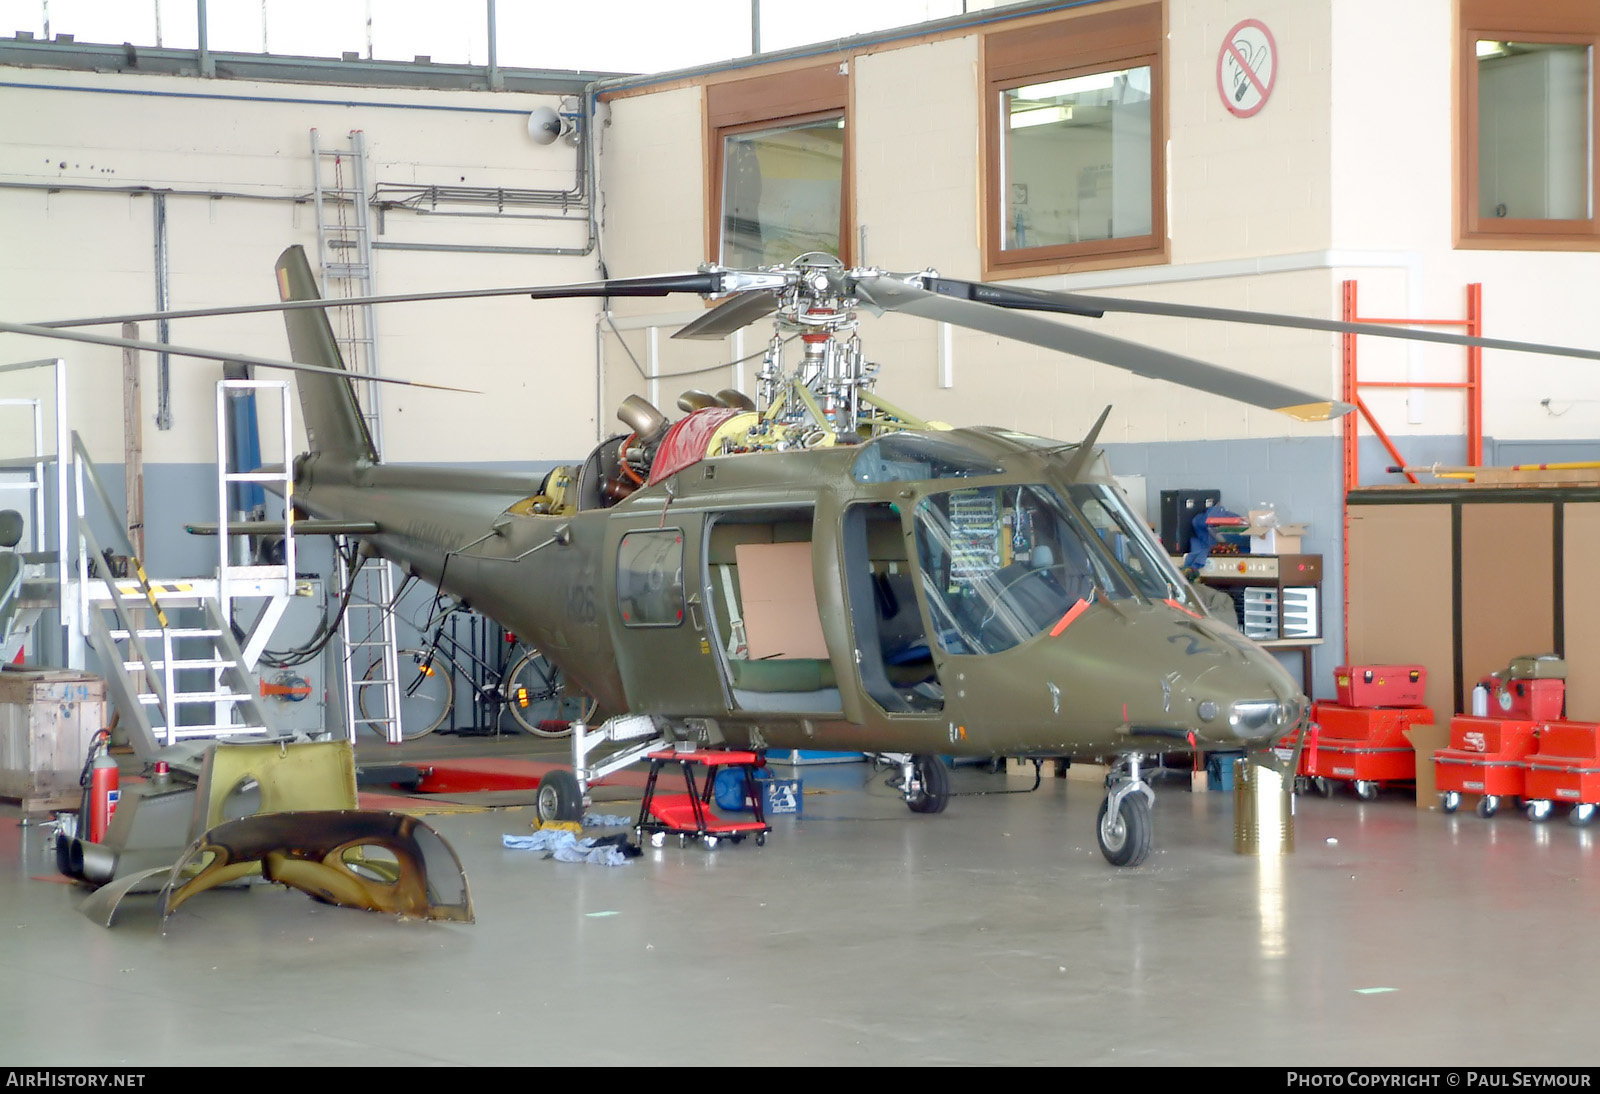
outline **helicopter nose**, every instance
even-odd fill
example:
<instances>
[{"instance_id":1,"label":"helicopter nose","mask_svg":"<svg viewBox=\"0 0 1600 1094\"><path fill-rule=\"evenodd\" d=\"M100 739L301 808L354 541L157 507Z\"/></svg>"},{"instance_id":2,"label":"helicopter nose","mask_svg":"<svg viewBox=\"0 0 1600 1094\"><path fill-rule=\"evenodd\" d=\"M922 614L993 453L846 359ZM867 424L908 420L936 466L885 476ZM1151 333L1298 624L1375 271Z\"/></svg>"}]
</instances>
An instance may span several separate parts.
<instances>
[{"instance_id":1,"label":"helicopter nose","mask_svg":"<svg viewBox=\"0 0 1600 1094\"><path fill-rule=\"evenodd\" d=\"M1274 664L1267 666L1251 658L1242 658L1239 665L1206 673L1196 682L1200 700L1193 709L1198 718L1200 736L1218 744L1232 745L1282 737L1300 725L1309 712L1309 701L1283 672Z\"/></svg>"},{"instance_id":2,"label":"helicopter nose","mask_svg":"<svg viewBox=\"0 0 1600 1094\"><path fill-rule=\"evenodd\" d=\"M1278 737L1289 732L1301 722L1307 712L1308 700L1299 695L1285 698L1235 700L1227 706L1225 728L1236 740L1247 741ZM1208 702L1216 711L1213 720L1223 713L1219 703ZM1200 712L1204 722L1208 703L1202 702Z\"/></svg>"}]
</instances>

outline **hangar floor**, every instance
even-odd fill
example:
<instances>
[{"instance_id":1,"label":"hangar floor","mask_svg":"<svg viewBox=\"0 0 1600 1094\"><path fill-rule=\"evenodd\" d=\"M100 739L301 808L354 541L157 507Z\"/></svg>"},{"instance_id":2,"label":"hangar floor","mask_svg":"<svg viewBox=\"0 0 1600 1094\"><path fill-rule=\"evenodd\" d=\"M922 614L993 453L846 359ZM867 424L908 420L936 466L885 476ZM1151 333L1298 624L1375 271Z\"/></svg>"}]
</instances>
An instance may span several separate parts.
<instances>
[{"instance_id":1,"label":"hangar floor","mask_svg":"<svg viewBox=\"0 0 1600 1094\"><path fill-rule=\"evenodd\" d=\"M864 764L799 768L807 789L802 817L779 817L767 846L665 846L618 868L564 863L501 847L501 833L527 833L533 810L511 806L429 817L465 862L477 910L473 926L407 922L326 906L272 885L202 895L160 928L150 903L130 909L108 930L75 913L84 892L55 878L43 828L0 814L0 969L8 988L0 1005L0 1057L12 1065L934 1064L1175 1065L1577 1065L1593 1062L1590 978L1600 973L1598 829L1416 810L1408 792L1300 798L1294 854L1262 858L1233 852L1232 797L1166 781L1158 787L1156 850L1143 868L1117 871L1102 860L1091 835L1101 790L1091 782L1047 778L1037 793L983 794L1030 785L980 768L957 768L947 812L914 816ZM530 748L527 737L495 741L438 739L407 747L437 749ZM599 812L628 813L625 801L597 802Z\"/></svg>"}]
</instances>

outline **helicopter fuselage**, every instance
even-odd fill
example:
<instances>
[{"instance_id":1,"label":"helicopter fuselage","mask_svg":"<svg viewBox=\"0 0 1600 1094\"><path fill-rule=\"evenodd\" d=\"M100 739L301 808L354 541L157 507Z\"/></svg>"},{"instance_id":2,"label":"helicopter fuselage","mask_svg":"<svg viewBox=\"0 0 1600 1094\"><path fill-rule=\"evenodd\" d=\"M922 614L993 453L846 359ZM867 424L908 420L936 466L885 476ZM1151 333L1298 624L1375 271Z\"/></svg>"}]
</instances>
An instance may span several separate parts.
<instances>
[{"instance_id":1,"label":"helicopter fuselage","mask_svg":"<svg viewBox=\"0 0 1600 1094\"><path fill-rule=\"evenodd\" d=\"M316 516L377 523L367 548L468 603L537 646L607 712L646 714L735 746L960 755L1046 754L1095 759L1121 754L1247 748L1281 736L1302 722L1307 700L1273 656L1205 612L1143 524L1130 516L1101 460L1074 459L1077 448L995 430L896 433L864 444L705 458L613 504L555 516L527 511L538 481L516 475L301 458L295 505Z\"/></svg>"}]
</instances>

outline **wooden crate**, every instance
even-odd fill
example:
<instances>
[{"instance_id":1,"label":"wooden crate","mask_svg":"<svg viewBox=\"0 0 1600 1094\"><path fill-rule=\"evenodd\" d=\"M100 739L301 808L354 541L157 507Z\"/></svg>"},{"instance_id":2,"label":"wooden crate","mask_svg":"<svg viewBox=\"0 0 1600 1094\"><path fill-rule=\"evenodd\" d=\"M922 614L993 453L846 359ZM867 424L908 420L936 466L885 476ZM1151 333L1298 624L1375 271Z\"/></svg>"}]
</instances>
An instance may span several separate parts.
<instances>
[{"instance_id":1,"label":"wooden crate","mask_svg":"<svg viewBox=\"0 0 1600 1094\"><path fill-rule=\"evenodd\" d=\"M106 727L106 683L97 676L72 670L0 671L0 798L21 802L26 810L77 804L79 792L79 778L93 734Z\"/></svg>"}]
</instances>

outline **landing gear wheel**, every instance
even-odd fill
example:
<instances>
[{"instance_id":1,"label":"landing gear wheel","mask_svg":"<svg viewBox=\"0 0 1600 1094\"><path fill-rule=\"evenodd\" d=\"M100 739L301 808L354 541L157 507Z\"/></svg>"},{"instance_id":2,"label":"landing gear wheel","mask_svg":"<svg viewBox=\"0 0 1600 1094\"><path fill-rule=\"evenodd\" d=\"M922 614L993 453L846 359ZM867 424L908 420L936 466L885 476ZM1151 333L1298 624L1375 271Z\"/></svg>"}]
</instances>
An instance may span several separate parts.
<instances>
[{"instance_id":1,"label":"landing gear wheel","mask_svg":"<svg viewBox=\"0 0 1600 1094\"><path fill-rule=\"evenodd\" d=\"M1140 865L1148 855L1152 845L1153 827L1149 802L1143 793L1136 791L1124 797L1115 816L1109 814L1109 797L1102 802L1098 815L1097 836L1100 849L1105 858L1114 866L1129 867Z\"/></svg>"},{"instance_id":2,"label":"landing gear wheel","mask_svg":"<svg viewBox=\"0 0 1600 1094\"><path fill-rule=\"evenodd\" d=\"M541 823L581 821L583 809L582 798L576 777L573 773L564 769L555 769L546 773L539 782L536 801L537 814Z\"/></svg>"},{"instance_id":3,"label":"landing gear wheel","mask_svg":"<svg viewBox=\"0 0 1600 1094\"><path fill-rule=\"evenodd\" d=\"M949 793L948 771L939 757L930 755L914 755L911 760L918 789L906 798L908 807L913 812L932 814L943 812L947 804Z\"/></svg>"},{"instance_id":4,"label":"landing gear wheel","mask_svg":"<svg viewBox=\"0 0 1600 1094\"><path fill-rule=\"evenodd\" d=\"M1525 808L1526 816L1531 822L1541 823L1549 819L1553 812L1553 803L1549 800L1535 799L1527 802Z\"/></svg>"},{"instance_id":5,"label":"landing gear wheel","mask_svg":"<svg viewBox=\"0 0 1600 1094\"><path fill-rule=\"evenodd\" d=\"M1448 814L1453 814L1458 810L1462 799L1460 792L1452 791L1441 794L1441 809Z\"/></svg>"},{"instance_id":6,"label":"landing gear wheel","mask_svg":"<svg viewBox=\"0 0 1600 1094\"><path fill-rule=\"evenodd\" d=\"M1375 781L1367 780L1357 780L1355 784L1355 792L1362 801L1371 801L1376 799L1378 792L1378 785Z\"/></svg>"},{"instance_id":7,"label":"landing gear wheel","mask_svg":"<svg viewBox=\"0 0 1600 1094\"><path fill-rule=\"evenodd\" d=\"M1569 823L1574 826L1583 827L1589 825L1594 818L1596 811L1596 805L1592 803L1581 803L1574 806L1569 815Z\"/></svg>"},{"instance_id":8,"label":"landing gear wheel","mask_svg":"<svg viewBox=\"0 0 1600 1094\"><path fill-rule=\"evenodd\" d=\"M1492 795L1481 797L1475 808L1476 815L1481 818L1487 819L1495 815L1499 807L1499 797Z\"/></svg>"}]
</instances>

